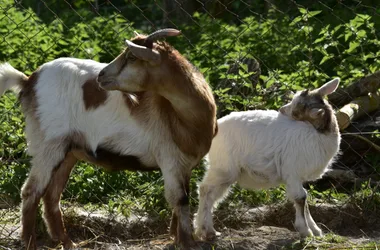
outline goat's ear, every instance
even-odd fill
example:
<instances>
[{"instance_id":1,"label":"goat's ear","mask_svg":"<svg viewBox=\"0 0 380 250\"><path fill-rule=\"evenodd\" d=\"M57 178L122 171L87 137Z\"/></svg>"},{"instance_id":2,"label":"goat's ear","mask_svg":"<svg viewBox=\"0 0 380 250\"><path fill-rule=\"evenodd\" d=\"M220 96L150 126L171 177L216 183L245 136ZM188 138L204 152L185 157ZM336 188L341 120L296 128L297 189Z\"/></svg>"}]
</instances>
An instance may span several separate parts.
<instances>
[{"instance_id":1,"label":"goat's ear","mask_svg":"<svg viewBox=\"0 0 380 250\"><path fill-rule=\"evenodd\" d=\"M337 88L339 84L340 80L340 78L336 78L326 83L318 89L317 90L318 93L323 96L328 95L334 92Z\"/></svg>"},{"instance_id":2,"label":"goat's ear","mask_svg":"<svg viewBox=\"0 0 380 250\"><path fill-rule=\"evenodd\" d=\"M310 111L309 116L314 119L316 119L320 118L324 115L325 111L323 109L317 108L312 108Z\"/></svg>"},{"instance_id":3,"label":"goat's ear","mask_svg":"<svg viewBox=\"0 0 380 250\"><path fill-rule=\"evenodd\" d=\"M148 47L138 45L128 40L126 40L126 44L133 55L142 60L157 64L161 61L161 56L159 52L153 49L147 48Z\"/></svg>"}]
</instances>

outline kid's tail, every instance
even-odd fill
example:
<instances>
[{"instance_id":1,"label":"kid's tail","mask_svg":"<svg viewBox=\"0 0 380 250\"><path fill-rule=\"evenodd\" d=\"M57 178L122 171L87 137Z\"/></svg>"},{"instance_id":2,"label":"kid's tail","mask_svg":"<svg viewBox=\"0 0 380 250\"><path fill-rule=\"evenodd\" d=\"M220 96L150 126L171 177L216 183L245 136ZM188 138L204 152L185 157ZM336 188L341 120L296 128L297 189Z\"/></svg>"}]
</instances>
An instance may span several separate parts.
<instances>
[{"instance_id":1,"label":"kid's tail","mask_svg":"<svg viewBox=\"0 0 380 250\"><path fill-rule=\"evenodd\" d=\"M0 96L3 95L6 90L11 89L16 92L20 89L23 80L27 80L28 78L25 74L19 71L14 68L8 63L1 63L0 66Z\"/></svg>"}]
</instances>

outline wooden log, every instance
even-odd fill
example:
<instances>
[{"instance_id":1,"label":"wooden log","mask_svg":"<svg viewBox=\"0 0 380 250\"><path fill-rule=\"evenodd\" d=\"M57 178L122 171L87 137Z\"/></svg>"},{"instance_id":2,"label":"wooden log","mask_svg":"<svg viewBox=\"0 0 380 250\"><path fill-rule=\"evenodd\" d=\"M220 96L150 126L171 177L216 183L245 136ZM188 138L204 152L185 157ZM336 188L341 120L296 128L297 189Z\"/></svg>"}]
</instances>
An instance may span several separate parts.
<instances>
[{"instance_id":1,"label":"wooden log","mask_svg":"<svg viewBox=\"0 0 380 250\"><path fill-rule=\"evenodd\" d=\"M353 83L345 88L340 88L330 95L329 96L329 102L336 107L340 107L350 102L356 98L361 96L365 96L369 93L376 93L380 86L380 70L374 73L366 76Z\"/></svg>"},{"instance_id":2,"label":"wooden log","mask_svg":"<svg viewBox=\"0 0 380 250\"><path fill-rule=\"evenodd\" d=\"M348 104L339 109L336 114L337 120L340 130L343 130L348 127L351 123L353 121L376 110L380 107L380 96L378 92L376 93L370 93L365 96L361 96L357 98Z\"/></svg>"}]
</instances>

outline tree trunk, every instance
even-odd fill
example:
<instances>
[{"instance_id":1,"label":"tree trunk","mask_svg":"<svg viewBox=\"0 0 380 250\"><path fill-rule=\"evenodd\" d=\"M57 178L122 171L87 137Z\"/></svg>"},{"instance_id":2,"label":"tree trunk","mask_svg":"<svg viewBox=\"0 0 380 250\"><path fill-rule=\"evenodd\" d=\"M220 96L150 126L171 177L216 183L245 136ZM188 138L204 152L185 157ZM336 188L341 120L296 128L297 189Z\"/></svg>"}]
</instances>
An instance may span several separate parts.
<instances>
[{"instance_id":1,"label":"tree trunk","mask_svg":"<svg viewBox=\"0 0 380 250\"><path fill-rule=\"evenodd\" d=\"M364 77L353 83L347 87L338 89L333 93L329 97L329 102L337 107L340 107L348 103L354 99L360 96L365 96L369 93L376 93L380 86L380 71L378 71L373 74Z\"/></svg>"},{"instance_id":2,"label":"tree trunk","mask_svg":"<svg viewBox=\"0 0 380 250\"><path fill-rule=\"evenodd\" d=\"M349 126L353 120L355 120L361 117L366 114L368 114L374 111L380 107L380 97L379 93L371 93L366 96L361 96L357 98L337 111L336 115L338 123L340 130L343 130Z\"/></svg>"}]
</instances>

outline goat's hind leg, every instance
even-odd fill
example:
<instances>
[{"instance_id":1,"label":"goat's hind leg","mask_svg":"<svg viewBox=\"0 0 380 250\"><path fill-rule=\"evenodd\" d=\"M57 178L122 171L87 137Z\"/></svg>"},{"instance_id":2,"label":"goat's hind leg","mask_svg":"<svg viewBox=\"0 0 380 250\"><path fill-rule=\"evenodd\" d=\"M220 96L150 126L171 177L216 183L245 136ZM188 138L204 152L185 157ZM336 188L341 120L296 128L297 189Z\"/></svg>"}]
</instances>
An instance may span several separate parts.
<instances>
[{"instance_id":1,"label":"goat's hind leg","mask_svg":"<svg viewBox=\"0 0 380 250\"><path fill-rule=\"evenodd\" d=\"M206 174L199 188L199 205L195 221L196 232L196 236L204 240L214 240L216 236L220 234L214 228L213 224L212 211L215 203L223 197L230 186L232 184L236 181L237 175L234 171L223 170L210 168Z\"/></svg>"},{"instance_id":2,"label":"goat's hind leg","mask_svg":"<svg viewBox=\"0 0 380 250\"><path fill-rule=\"evenodd\" d=\"M50 235L53 240L57 240L63 243L64 249L76 247L75 245L71 240L67 234L65 229L61 211L60 206L60 201L61 195L65 187L71 172L74 166L78 159L70 152L66 156L64 160L56 170L53 174L52 178L49 185L43 198L44 206L44 219L48 229Z\"/></svg>"},{"instance_id":3,"label":"goat's hind leg","mask_svg":"<svg viewBox=\"0 0 380 250\"><path fill-rule=\"evenodd\" d=\"M288 198L294 202L296 213L295 224L294 222L295 227L300 234L301 237L304 238L308 236L313 236L313 233L308 224L308 222L305 215L307 213L306 210L308 210L307 201L307 193L305 189L303 187L301 182L294 181L290 181L287 185L287 190Z\"/></svg>"},{"instance_id":4,"label":"goat's hind leg","mask_svg":"<svg viewBox=\"0 0 380 250\"><path fill-rule=\"evenodd\" d=\"M32 167L28 177L22 188L21 195L22 201L21 210L22 238L25 244L26 249L36 249L36 237L35 228L38 205L41 198L43 196L50 181L54 168L58 166L64 158L65 154L65 151L60 144L53 145L46 143L46 146L39 149L33 157L32 162Z\"/></svg>"},{"instance_id":5,"label":"goat's hind leg","mask_svg":"<svg viewBox=\"0 0 380 250\"><path fill-rule=\"evenodd\" d=\"M323 232L322 231L317 225L312 217L310 213L308 204L307 203L307 199L305 202L305 215L307 223L309 227L312 231L315 237L316 236L323 236Z\"/></svg>"}]
</instances>

